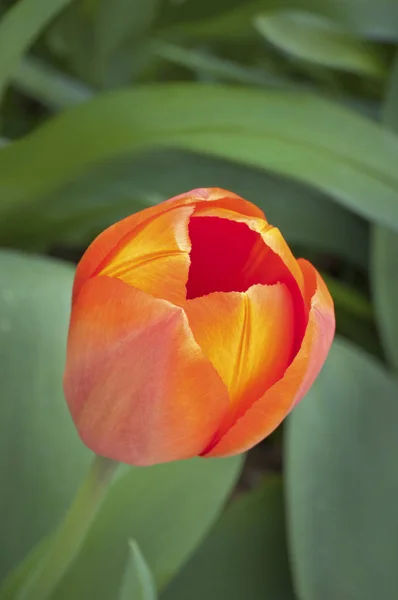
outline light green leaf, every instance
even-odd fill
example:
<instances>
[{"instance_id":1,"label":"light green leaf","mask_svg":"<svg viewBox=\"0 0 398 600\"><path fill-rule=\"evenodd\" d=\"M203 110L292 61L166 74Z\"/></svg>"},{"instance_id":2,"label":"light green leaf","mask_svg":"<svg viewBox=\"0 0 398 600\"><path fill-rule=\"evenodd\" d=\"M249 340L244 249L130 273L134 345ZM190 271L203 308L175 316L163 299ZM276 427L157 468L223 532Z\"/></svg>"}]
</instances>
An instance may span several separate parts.
<instances>
[{"instance_id":1,"label":"light green leaf","mask_svg":"<svg viewBox=\"0 0 398 600\"><path fill-rule=\"evenodd\" d=\"M385 227L374 226L372 234L372 245L371 276L375 306L382 341L389 360L394 369L398 371L398 236L397 232ZM398 51L397 51L388 86L383 114L383 121L386 126L396 133L398 132Z\"/></svg>"},{"instance_id":2,"label":"light green leaf","mask_svg":"<svg viewBox=\"0 0 398 600\"><path fill-rule=\"evenodd\" d=\"M9 10L5 15L0 22L0 98L13 71L17 66L20 59L24 53L46 26L71 0L18 0Z\"/></svg>"},{"instance_id":3,"label":"light green leaf","mask_svg":"<svg viewBox=\"0 0 398 600\"><path fill-rule=\"evenodd\" d=\"M123 582L119 600L156 600L157 596L156 587L152 574L138 545L135 541L130 541L129 544L130 555L123 579Z\"/></svg>"},{"instance_id":4,"label":"light green leaf","mask_svg":"<svg viewBox=\"0 0 398 600\"><path fill-rule=\"evenodd\" d=\"M161 600L259 600L259 598L281 600L295 600L290 577L285 535L282 486L280 480L272 479L266 481L255 490L246 494L230 505L209 536L192 558L161 595Z\"/></svg>"},{"instance_id":5,"label":"light green leaf","mask_svg":"<svg viewBox=\"0 0 398 600\"><path fill-rule=\"evenodd\" d=\"M92 96L92 92L84 85L77 81L65 75L60 73L52 67L35 58L30 57L22 59L14 71L11 78L12 84L26 94L41 102L47 108L53 111L57 111L69 106L75 105L88 99Z\"/></svg>"},{"instance_id":6,"label":"light green leaf","mask_svg":"<svg viewBox=\"0 0 398 600\"><path fill-rule=\"evenodd\" d=\"M364 600L398 597L396 514L398 499L398 474L396 464L398 449L397 423L398 419L398 384L382 366L356 347L340 340L336 340L324 367L313 387L288 419L286 458L288 527L293 577L298 596L307 600L333 600L337 599Z\"/></svg>"},{"instance_id":7,"label":"light green leaf","mask_svg":"<svg viewBox=\"0 0 398 600\"><path fill-rule=\"evenodd\" d=\"M385 77L385 68L374 48L373 52L352 34L348 33L339 25L325 17L313 13L294 11L277 11L256 16L254 20L255 25L262 35L279 49L287 53L296 59L312 62L327 67L361 74L379 78Z\"/></svg>"},{"instance_id":8,"label":"light green leaf","mask_svg":"<svg viewBox=\"0 0 398 600\"><path fill-rule=\"evenodd\" d=\"M206 459L200 458L143 468L126 468L113 485L103 505L79 557L51 600L85 600L90 597L99 600L108 600L117 596L128 555L128 539L135 539L144 555L159 587L166 584L195 550L218 516L241 470L243 457L239 456L226 459Z\"/></svg>"},{"instance_id":9,"label":"light green leaf","mask_svg":"<svg viewBox=\"0 0 398 600\"><path fill-rule=\"evenodd\" d=\"M0 405L0 540L0 580L21 560L40 539L55 527L71 501L90 460L90 453L78 439L63 396L62 380L73 273L73 268L54 260L26 256L19 253L0 251L0 377L2 384L2 399Z\"/></svg>"},{"instance_id":10,"label":"light green leaf","mask_svg":"<svg viewBox=\"0 0 398 600\"><path fill-rule=\"evenodd\" d=\"M173 147L194 150L277 172L312 185L334 197L339 202L366 217L398 229L398 177L395 158L398 153L398 138L377 125L345 109L309 95L265 92L225 86L170 84L137 88L108 94L66 111L23 140L0 150L0 194L2 198L1 215L6 235L4 216L10 210L33 204L39 197L53 192L83 173L94 164L117 158L126 153L157 147Z\"/></svg>"}]
</instances>

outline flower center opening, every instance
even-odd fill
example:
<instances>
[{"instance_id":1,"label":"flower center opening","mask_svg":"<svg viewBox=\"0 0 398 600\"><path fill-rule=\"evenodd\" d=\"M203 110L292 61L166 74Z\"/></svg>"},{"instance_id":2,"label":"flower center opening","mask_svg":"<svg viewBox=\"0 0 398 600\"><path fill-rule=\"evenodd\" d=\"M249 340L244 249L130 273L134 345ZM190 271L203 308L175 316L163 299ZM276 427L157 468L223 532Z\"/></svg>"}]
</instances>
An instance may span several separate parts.
<instances>
[{"instance_id":1,"label":"flower center opening","mask_svg":"<svg viewBox=\"0 0 398 600\"><path fill-rule=\"evenodd\" d=\"M273 253L267 248L259 234L248 227L245 223L237 222L225 218L192 216L189 223L189 234L192 246L190 253L190 266L187 284L187 299L191 299L209 294L213 292L243 292L247 290L253 285L261 283L270 283L266 273L264 262L266 256Z\"/></svg>"}]
</instances>

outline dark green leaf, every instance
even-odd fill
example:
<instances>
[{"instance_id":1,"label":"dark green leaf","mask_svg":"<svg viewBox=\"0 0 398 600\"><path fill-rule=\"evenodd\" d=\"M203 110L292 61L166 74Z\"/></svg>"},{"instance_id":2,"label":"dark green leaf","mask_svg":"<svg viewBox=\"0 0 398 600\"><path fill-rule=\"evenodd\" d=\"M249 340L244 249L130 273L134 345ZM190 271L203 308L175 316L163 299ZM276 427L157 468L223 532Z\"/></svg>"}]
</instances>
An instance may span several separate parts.
<instances>
[{"instance_id":1,"label":"dark green leaf","mask_svg":"<svg viewBox=\"0 0 398 600\"><path fill-rule=\"evenodd\" d=\"M340 340L336 340L321 374L307 396L293 412L288 422L286 455L288 528L295 586L299 597L308 600L369 600L398 598L398 573L396 569L396 558L398 550L398 530L396 524L396 510L398 499L398 478L396 464L398 449L397 423L398 419L398 384L378 363L356 347Z\"/></svg>"},{"instance_id":2,"label":"dark green leaf","mask_svg":"<svg viewBox=\"0 0 398 600\"><path fill-rule=\"evenodd\" d=\"M173 151L145 154L139 158L127 156L92 169L84 176L52 195L45 197L29 211L24 210L5 220L2 243L41 248L65 240L84 246L98 232L120 218L149 205L190 189L215 185L229 189L258 204L264 211L269 221L280 228L283 234L290 243L302 246L343 258L348 262L363 269L368 267L368 227L362 219L322 195L304 186L270 175L259 170L204 156Z\"/></svg>"},{"instance_id":3,"label":"dark green leaf","mask_svg":"<svg viewBox=\"0 0 398 600\"><path fill-rule=\"evenodd\" d=\"M128 0L97 0L97 12L95 22L95 29L94 33L97 52L102 57L107 57L114 51L124 42L145 34L154 20L158 11L159 0Z\"/></svg>"},{"instance_id":4,"label":"dark green leaf","mask_svg":"<svg viewBox=\"0 0 398 600\"><path fill-rule=\"evenodd\" d=\"M278 479L270 479L261 484L258 489L246 494L230 505L210 535L178 576L171 583L161 595L161 600L224 600L256 600L260 599L293 600L294 598L290 577L285 536L282 487Z\"/></svg>"},{"instance_id":5,"label":"dark green leaf","mask_svg":"<svg viewBox=\"0 0 398 600\"><path fill-rule=\"evenodd\" d=\"M372 249L371 272L375 305L381 335L384 347L391 365L398 371L398 234L390 229L374 225L372 236ZM388 128L397 133L398 129L398 50L397 52L388 87L383 114L383 121Z\"/></svg>"}]
</instances>

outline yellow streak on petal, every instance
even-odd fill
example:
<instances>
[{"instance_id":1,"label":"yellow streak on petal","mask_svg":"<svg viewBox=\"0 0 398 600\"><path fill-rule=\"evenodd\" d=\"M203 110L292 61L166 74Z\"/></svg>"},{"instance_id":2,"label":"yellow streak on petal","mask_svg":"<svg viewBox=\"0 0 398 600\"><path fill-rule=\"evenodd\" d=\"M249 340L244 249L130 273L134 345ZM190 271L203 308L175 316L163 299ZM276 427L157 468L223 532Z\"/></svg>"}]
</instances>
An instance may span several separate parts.
<instances>
[{"instance_id":1,"label":"yellow streak on petal","mask_svg":"<svg viewBox=\"0 0 398 600\"><path fill-rule=\"evenodd\" d=\"M186 284L190 262L189 255L191 246L188 233L188 223L194 207L181 207L161 214L134 232L132 237L111 257L108 263L99 274L118 279L155 297L162 298L179 305L183 304L186 296Z\"/></svg>"},{"instance_id":2,"label":"yellow streak on petal","mask_svg":"<svg viewBox=\"0 0 398 600\"><path fill-rule=\"evenodd\" d=\"M206 355L211 361L227 388L231 402L231 411L224 425L229 426L232 421L264 393L266 389L281 377L288 365L291 355L294 337L294 306L290 292L285 285L279 283L271 286L254 285L245 293L232 292L226 293L219 292L187 301L185 309L193 335Z\"/></svg>"}]
</instances>

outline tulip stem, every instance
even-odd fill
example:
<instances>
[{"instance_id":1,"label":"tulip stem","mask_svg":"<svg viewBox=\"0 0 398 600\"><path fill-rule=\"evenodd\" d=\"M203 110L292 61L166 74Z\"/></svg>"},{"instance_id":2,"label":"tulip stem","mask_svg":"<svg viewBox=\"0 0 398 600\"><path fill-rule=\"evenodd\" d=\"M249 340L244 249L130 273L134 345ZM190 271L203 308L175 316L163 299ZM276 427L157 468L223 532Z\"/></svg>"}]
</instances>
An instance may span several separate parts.
<instances>
[{"instance_id":1,"label":"tulip stem","mask_svg":"<svg viewBox=\"0 0 398 600\"><path fill-rule=\"evenodd\" d=\"M96 455L90 468L76 496L53 538L48 552L22 587L16 600L47 600L51 595L66 573L81 549L91 526L97 513L117 467L119 463Z\"/></svg>"}]
</instances>

